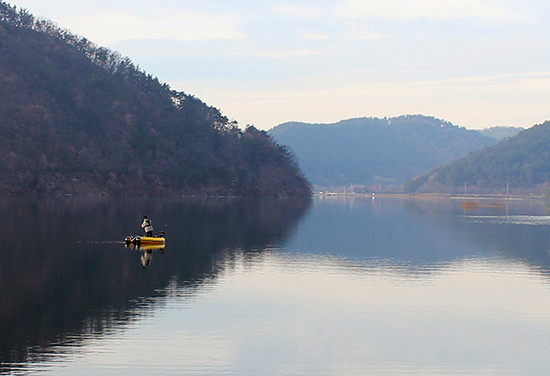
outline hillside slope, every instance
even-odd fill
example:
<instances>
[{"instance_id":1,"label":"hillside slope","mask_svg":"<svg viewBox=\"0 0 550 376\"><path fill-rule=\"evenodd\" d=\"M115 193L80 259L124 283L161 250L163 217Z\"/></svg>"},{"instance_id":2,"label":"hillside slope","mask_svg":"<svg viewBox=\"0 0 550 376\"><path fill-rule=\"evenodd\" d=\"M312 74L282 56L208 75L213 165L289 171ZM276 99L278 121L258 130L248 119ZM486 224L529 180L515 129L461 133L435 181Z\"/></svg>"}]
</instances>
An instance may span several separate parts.
<instances>
[{"instance_id":1,"label":"hillside slope","mask_svg":"<svg viewBox=\"0 0 550 376\"><path fill-rule=\"evenodd\" d=\"M56 193L77 194L201 194L255 196L303 196L309 194L309 185L288 150L279 146L264 132L252 127L241 130L217 109L186 93L174 91L167 85L136 67L129 59L60 28L50 21L38 20L25 10L20 10L0 1L0 172L0 194Z\"/></svg>"},{"instance_id":2,"label":"hillside slope","mask_svg":"<svg viewBox=\"0 0 550 376\"><path fill-rule=\"evenodd\" d=\"M525 189L543 192L550 183L550 121L542 124L536 125L519 133L515 136L502 141L496 145L479 150L439 168L435 169L428 174L409 182L406 187L407 192L421 191L420 187L430 190L436 182L441 190L451 191L457 186L461 191L465 185L469 192L505 192L507 188L519 193Z\"/></svg>"},{"instance_id":3,"label":"hillside slope","mask_svg":"<svg viewBox=\"0 0 550 376\"><path fill-rule=\"evenodd\" d=\"M295 153L305 174L313 184L324 186L338 186L354 184L369 185L378 182L389 184L402 184L408 179L426 173L438 165L442 165L470 152L488 145L496 144L497 140L435 118L419 115L408 115L392 118L361 118L345 120L332 124L285 123L275 127L268 132L280 143L289 145Z\"/></svg>"}]
</instances>

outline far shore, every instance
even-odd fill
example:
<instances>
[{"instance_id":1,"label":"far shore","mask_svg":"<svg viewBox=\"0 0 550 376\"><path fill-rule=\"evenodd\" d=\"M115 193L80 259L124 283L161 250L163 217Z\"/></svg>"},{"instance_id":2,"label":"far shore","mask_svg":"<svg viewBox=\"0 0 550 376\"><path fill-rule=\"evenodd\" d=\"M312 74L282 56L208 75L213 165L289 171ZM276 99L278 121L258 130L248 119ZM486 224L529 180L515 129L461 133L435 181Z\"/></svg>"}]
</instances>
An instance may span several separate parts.
<instances>
[{"instance_id":1,"label":"far shore","mask_svg":"<svg viewBox=\"0 0 550 376\"><path fill-rule=\"evenodd\" d=\"M548 197L541 195L520 195L488 194L432 194L426 193L416 194L394 193L361 193L327 192L315 192L313 197L369 197L373 198L378 197L412 198L425 199L445 199L468 200L515 200L538 199L548 199Z\"/></svg>"}]
</instances>

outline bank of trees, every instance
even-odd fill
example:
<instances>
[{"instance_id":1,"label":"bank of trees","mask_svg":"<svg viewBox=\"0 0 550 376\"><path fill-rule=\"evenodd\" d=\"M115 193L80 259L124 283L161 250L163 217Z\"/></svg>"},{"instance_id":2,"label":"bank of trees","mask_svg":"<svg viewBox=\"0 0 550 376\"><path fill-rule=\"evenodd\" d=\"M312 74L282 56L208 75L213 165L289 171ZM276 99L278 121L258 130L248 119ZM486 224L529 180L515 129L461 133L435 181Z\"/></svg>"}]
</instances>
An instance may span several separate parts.
<instances>
[{"instance_id":1,"label":"bank of trees","mask_svg":"<svg viewBox=\"0 0 550 376\"><path fill-rule=\"evenodd\" d=\"M299 196L308 195L310 188L291 152L286 148L277 144L264 132L250 126L242 130L217 109L184 92L177 91L139 68L130 59L61 28L51 21L37 19L25 11L0 1L0 133L0 193L51 193L142 194L185 194Z\"/></svg>"},{"instance_id":2,"label":"bank of trees","mask_svg":"<svg viewBox=\"0 0 550 376\"><path fill-rule=\"evenodd\" d=\"M504 140L493 146L477 151L441 167L435 169L430 173L408 182L406 188L407 192L421 191L427 185L430 191L436 183L442 189L450 189L457 186L461 191L465 187L469 191L494 192L505 192L509 188L515 191L529 189L537 189L542 193L550 183L550 122L548 121L523 131L513 137Z\"/></svg>"}]
</instances>

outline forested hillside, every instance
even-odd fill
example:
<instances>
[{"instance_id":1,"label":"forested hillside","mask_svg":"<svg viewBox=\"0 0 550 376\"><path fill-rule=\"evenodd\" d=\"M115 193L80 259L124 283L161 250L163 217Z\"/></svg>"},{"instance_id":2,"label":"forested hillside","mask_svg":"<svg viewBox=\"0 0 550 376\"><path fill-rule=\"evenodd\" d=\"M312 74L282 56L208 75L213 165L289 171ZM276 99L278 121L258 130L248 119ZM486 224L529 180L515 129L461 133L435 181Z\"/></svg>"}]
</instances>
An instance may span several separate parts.
<instances>
[{"instance_id":1,"label":"forested hillside","mask_svg":"<svg viewBox=\"0 0 550 376\"><path fill-rule=\"evenodd\" d=\"M497 139L484 136L477 132L460 127L436 118L417 115L408 115L391 118L361 118L345 120L332 124L285 123L274 128L269 132L280 144L288 144L296 154L304 173L312 183L322 186L338 186L354 184L370 185L379 182L387 184L403 184L407 180L427 172L438 165L442 165L470 152L496 143Z\"/></svg>"},{"instance_id":2,"label":"forested hillside","mask_svg":"<svg viewBox=\"0 0 550 376\"><path fill-rule=\"evenodd\" d=\"M81 194L197 194L256 196L303 196L309 194L310 189L290 151L276 144L265 132L252 127L241 130L217 109L186 93L176 91L140 69L127 58L58 27L52 22L37 19L27 12L0 1L0 147L0 194L52 193Z\"/></svg>"},{"instance_id":3,"label":"forested hillside","mask_svg":"<svg viewBox=\"0 0 550 376\"><path fill-rule=\"evenodd\" d=\"M516 136L502 141L496 145L482 149L434 170L427 174L409 182L406 186L406 192L419 192L433 190L436 183L440 192L465 189L470 192L504 192L508 189L518 193L525 193L525 189L544 192L550 184L550 121L522 131Z\"/></svg>"}]
</instances>

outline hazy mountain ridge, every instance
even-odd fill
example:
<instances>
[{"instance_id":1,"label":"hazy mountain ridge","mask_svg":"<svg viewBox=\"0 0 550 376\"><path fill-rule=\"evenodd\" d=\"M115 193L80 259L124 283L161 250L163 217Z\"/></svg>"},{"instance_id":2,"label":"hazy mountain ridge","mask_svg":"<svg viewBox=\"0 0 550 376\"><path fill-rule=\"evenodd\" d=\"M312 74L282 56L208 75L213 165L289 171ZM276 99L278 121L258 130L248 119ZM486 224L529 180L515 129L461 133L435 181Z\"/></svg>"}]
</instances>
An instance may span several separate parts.
<instances>
[{"instance_id":1,"label":"hazy mountain ridge","mask_svg":"<svg viewBox=\"0 0 550 376\"><path fill-rule=\"evenodd\" d=\"M541 193L546 191L550 181L550 121L543 123L522 131L515 136L504 140L497 144L472 153L448 164L433 170L429 173L408 182L405 188L407 192L413 192L432 191L436 183L440 191L452 191L465 189L472 193L498 192L503 193L509 190L523 194L525 189Z\"/></svg>"},{"instance_id":2,"label":"hazy mountain ridge","mask_svg":"<svg viewBox=\"0 0 550 376\"><path fill-rule=\"evenodd\" d=\"M54 22L36 19L28 12L0 1L0 130L3 136L0 141L0 194L53 193L88 194L201 194L255 196L301 196L309 194L309 185L287 149L278 145L263 131L250 127L242 131L216 108L209 106L194 96L172 90L169 86L135 66L130 59L60 28Z\"/></svg>"},{"instance_id":3,"label":"hazy mountain ridge","mask_svg":"<svg viewBox=\"0 0 550 376\"><path fill-rule=\"evenodd\" d=\"M512 137L516 135L525 129L521 127L507 126L493 126L495 127L490 127L479 130L480 133L488 137L491 137L500 140L507 138Z\"/></svg>"},{"instance_id":4,"label":"hazy mountain ridge","mask_svg":"<svg viewBox=\"0 0 550 376\"><path fill-rule=\"evenodd\" d=\"M279 144L287 144L295 152L303 171L313 184L324 186L338 186L354 184L368 185L381 181L391 184L403 184L406 180L427 172L436 166L445 164L459 157L497 142L495 138L484 136L480 132L464 128L434 117L419 115L405 115L391 118L360 118L344 120L331 124L312 124L296 122L290 122L279 125L269 131Z\"/></svg>"}]
</instances>

